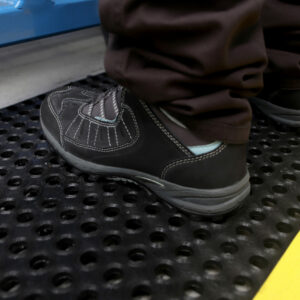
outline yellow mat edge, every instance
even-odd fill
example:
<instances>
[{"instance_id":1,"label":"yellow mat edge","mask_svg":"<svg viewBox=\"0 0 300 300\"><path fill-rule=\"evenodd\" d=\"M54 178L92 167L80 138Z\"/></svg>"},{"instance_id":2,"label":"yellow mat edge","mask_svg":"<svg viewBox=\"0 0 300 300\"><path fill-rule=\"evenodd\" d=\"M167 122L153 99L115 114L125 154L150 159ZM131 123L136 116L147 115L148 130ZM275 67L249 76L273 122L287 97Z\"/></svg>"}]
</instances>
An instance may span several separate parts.
<instances>
[{"instance_id":1,"label":"yellow mat edge","mask_svg":"<svg viewBox=\"0 0 300 300\"><path fill-rule=\"evenodd\" d=\"M300 300L300 230L285 252L265 282L256 295L253 300Z\"/></svg>"}]
</instances>

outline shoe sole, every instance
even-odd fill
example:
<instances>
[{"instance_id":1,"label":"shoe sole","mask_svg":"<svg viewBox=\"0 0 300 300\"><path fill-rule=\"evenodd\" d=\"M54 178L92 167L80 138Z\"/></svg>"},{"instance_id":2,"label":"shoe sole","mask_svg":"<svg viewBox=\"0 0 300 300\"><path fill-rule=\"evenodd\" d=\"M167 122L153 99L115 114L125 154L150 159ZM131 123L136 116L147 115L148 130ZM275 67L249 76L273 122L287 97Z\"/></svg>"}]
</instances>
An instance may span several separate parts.
<instances>
[{"instance_id":1,"label":"shoe sole","mask_svg":"<svg viewBox=\"0 0 300 300\"><path fill-rule=\"evenodd\" d=\"M239 207L250 193L249 173L248 172L242 180L233 185L222 188L214 189L199 189L178 185L143 172L125 168L121 168L97 164L89 161L86 161L64 150L60 144L55 139L43 124L41 119L41 126L48 141L54 148L67 162L84 172L100 175L118 180L128 179L144 186L160 198L172 205L184 211L195 214L206 216L215 216L225 214Z\"/></svg>"},{"instance_id":2,"label":"shoe sole","mask_svg":"<svg viewBox=\"0 0 300 300\"><path fill-rule=\"evenodd\" d=\"M263 99L254 97L250 99L251 104L252 103L261 111L266 115L272 119L280 123L287 125L291 127L300 127L300 110L297 110L285 108L271 103Z\"/></svg>"}]
</instances>

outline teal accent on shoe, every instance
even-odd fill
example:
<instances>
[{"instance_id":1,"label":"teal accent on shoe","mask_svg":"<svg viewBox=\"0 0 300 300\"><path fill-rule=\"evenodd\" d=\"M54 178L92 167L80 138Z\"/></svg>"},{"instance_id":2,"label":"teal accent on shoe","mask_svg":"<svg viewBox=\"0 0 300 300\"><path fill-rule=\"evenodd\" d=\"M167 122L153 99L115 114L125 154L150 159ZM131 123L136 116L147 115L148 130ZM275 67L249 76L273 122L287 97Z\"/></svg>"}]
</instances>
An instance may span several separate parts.
<instances>
[{"instance_id":1,"label":"teal accent on shoe","mask_svg":"<svg viewBox=\"0 0 300 300\"><path fill-rule=\"evenodd\" d=\"M189 146L188 148L193 154L198 155L202 155L211 152L215 150L222 145L222 142L218 141L216 141L212 143L211 144L195 146Z\"/></svg>"},{"instance_id":2,"label":"teal accent on shoe","mask_svg":"<svg viewBox=\"0 0 300 300\"><path fill-rule=\"evenodd\" d=\"M116 118L112 120L111 120L97 116L94 118L96 119L103 122L110 123L114 123L116 120Z\"/></svg>"}]
</instances>

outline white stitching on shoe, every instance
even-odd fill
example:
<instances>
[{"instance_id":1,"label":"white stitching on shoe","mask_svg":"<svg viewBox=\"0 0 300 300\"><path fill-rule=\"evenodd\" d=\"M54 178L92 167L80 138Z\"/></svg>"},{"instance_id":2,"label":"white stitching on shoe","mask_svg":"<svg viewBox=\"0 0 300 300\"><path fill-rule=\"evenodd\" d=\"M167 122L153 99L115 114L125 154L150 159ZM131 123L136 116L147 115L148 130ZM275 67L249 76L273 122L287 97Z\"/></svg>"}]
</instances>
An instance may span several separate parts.
<instances>
[{"instance_id":1,"label":"white stitching on shoe","mask_svg":"<svg viewBox=\"0 0 300 300\"><path fill-rule=\"evenodd\" d=\"M138 140L140 136L140 131L134 114L130 107L126 105L124 105L124 110L125 108L129 112L132 117L136 132L136 137L131 137L130 141L124 144L117 147L107 148L101 148L87 145L83 145L76 141L70 138L65 136L64 139L70 143L80 148L93 150L99 152L114 152L131 146L135 144ZM94 124L98 125L102 123L100 122L94 122ZM105 128L107 127L109 126L105 126Z\"/></svg>"},{"instance_id":2,"label":"white stitching on shoe","mask_svg":"<svg viewBox=\"0 0 300 300\"><path fill-rule=\"evenodd\" d=\"M132 137L130 132L123 119L123 117L122 115L121 121L125 128L130 138L131 140L132 138Z\"/></svg>"},{"instance_id":3,"label":"white stitching on shoe","mask_svg":"<svg viewBox=\"0 0 300 300\"><path fill-rule=\"evenodd\" d=\"M91 122L89 122L88 132L87 139L87 145L89 144L90 132L91 126ZM91 116L92 112L93 104L92 102L89 106L88 111L88 115Z\"/></svg>"},{"instance_id":4,"label":"white stitching on shoe","mask_svg":"<svg viewBox=\"0 0 300 300\"><path fill-rule=\"evenodd\" d=\"M78 126L76 131L75 132L74 136L72 137L75 139L78 132L83 122L83 120L82 118Z\"/></svg>"},{"instance_id":5,"label":"white stitching on shoe","mask_svg":"<svg viewBox=\"0 0 300 300\"><path fill-rule=\"evenodd\" d=\"M88 115L91 116L92 112L93 104L92 102L89 106L88 111Z\"/></svg>"},{"instance_id":6,"label":"white stitching on shoe","mask_svg":"<svg viewBox=\"0 0 300 300\"><path fill-rule=\"evenodd\" d=\"M89 145L90 132L91 126L91 122L89 122L88 132L87 139L87 145Z\"/></svg>"},{"instance_id":7,"label":"white stitching on shoe","mask_svg":"<svg viewBox=\"0 0 300 300\"><path fill-rule=\"evenodd\" d=\"M104 119L105 119L104 106L104 98L102 98L99 103L100 107L100 117Z\"/></svg>"},{"instance_id":8,"label":"white stitching on shoe","mask_svg":"<svg viewBox=\"0 0 300 300\"><path fill-rule=\"evenodd\" d=\"M165 179L166 176L168 171L172 168L180 165L192 163L201 161L206 159L211 158L217 155L223 151L227 146L226 144L222 144L221 146L214 151L210 153L197 157L186 159L181 160L173 162L165 167L162 172L161 174L161 178L164 179Z\"/></svg>"},{"instance_id":9,"label":"white stitching on shoe","mask_svg":"<svg viewBox=\"0 0 300 300\"><path fill-rule=\"evenodd\" d=\"M85 103L79 108L78 113L78 115L82 118L86 120L91 121L92 123L101 125L105 127L114 127L118 125L120 121L122 115L125 109L125 108L129 111L131 115L134 115L130 107L126 105L125 104L122 108L122 110L119 114L116 120L112 123L104 122L98 119L93 118L92 116L90 117L83 113L82 111L86 104Z\"/></svg>"},{"instance_id":10,"label":"white stitching on shoe","mask_svg":"<svg viewBox=\"0 0 300 300\"><path fill-rule=\"evenodd\" d=\"M116 117L118 114L118 108L116 98L116 91L114 91L112 98L113 105L114 111L116 113Z\"/></svg>"},{"instance_id":11,"label":"white stitching on shoe","mask_svg":"<svg viewBox=\"0 0 300 300\"><path fill-rule=\"evenodd\" d=\"M65 134L66 136L68 132L72 125L74 124L78 117L78 115L75 115L74 119L72 121L69 125L66 131L65 130Z\"/></svg>"},{"instance_id":12,"label":"white stitching on shoe","mask_svg":"<svg viewBox=\"0 0 300 300\"><path fill-rule=\"evenodd\" d=\"M117 147L107 148L98 148L91 146L83 145L67 137L65 137L65 140L74 145L80 148L93 150L99 152L113 152L126 148L135 144L139 138L140 135L138 134L135 139L127 143Z\"/></svg>"},{"instance_id":13,"label":"white stitching on shoe","mask_svg":"<svg viewBox=\"0 0 300 300\"><path fill-rule=\"evenodd\" d=\"M116 147L106 148L102 148L96 147L96 137L95 135L94 146L84 145L66 136L64 137L66 141L80 148L89 149L100 152L112 152L117 151L121 149L129 147L135 144L138 140L140 136L140 132L138 124L134 113L131 108L122 101L125 95L125 90L123 89L121 96L122 109L117 118L116 122L110 124L102 122L99 120L89 117L82 113L82 109L87 104L83 103L78 109L78 115L82 118L81 122L85 119L93 124L97 125L100 129L101 126L107 128L113 127L113 128L118 126L121 121L124 124L130 138L129 142L122 145ZM136 137L133 137L130 133L123 119L124 110L128 111L132 118L134 127L136 132Z\"/></svg>"},{"instance_id":14,"label":"white stitching on shoe","mask_svg":"<svg viewBox=\"0 0 300 300\"><path fill-rule=\"evenodd\" d=\"M117 147L119 144L118 136L117 132L116 127L114 127L114 131L116 142Z\"/></svg>"},{"instance_id":15,"label":"white stitching on shoe","mask_svg":"<svg viewBox=\"0 0 300 300\"><path fill-rule=\"evenodd\" d=\"M107 131L107 135L109 146L111 147L110 135L109 131L109 127L106 127Z\"/></svg>"},{"instance_id":16,"label":"white stitching on shoe","mask_svg":"<svg viewBox=\"0 0 300 300\"><path fill-rule=\"evenodd\" d=\"M142 105L144 109L154 122L159 129L178 147L181 151L189 157L192 157L192 153L187 149L183 147L183 145L179 143L175 137L170 134L157 118L152 112L147 105L147 104L140 100L139 101Z\"/></svg>"},{"instance_id":17,"label":"white stitching on shoe","mask_svg":"<svg viewBox=\"0 0 300 300\"><path fill-rule=\"evenodd\" d=\"M93 145L95 146L96 144L97 137L99 129L99 125L97 123L97 126L95 136Z\"/></svg>"}]
</instances>

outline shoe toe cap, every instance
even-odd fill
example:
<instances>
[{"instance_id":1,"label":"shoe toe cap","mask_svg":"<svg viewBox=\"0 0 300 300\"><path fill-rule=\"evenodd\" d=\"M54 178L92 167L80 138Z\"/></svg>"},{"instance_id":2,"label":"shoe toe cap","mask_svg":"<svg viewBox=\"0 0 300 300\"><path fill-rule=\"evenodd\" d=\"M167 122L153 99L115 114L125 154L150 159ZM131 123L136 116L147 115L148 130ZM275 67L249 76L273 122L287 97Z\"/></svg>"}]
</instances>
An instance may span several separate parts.
<instances>
[{"instance_id":1,"label":"shoe toe cap","mask_svg":"<svg viewBox=\"0 0 300 300\"><path fill-rule=\"evenodd\" d=\"M64 132L63 132L78 113L78 108L83 105L92 101L97 97L97 93L93 91L84 89L74 86L66 86L68 87L61 88L50 93L44 101L41 106L40 114L43 127L47 129L56 140L60 139Z\"/></svg>"},{"instance_id":2,"label":"shoe toe cap","mask_svg":"<svg viewBox=\"0 0 300 300\"><path fill-rule=\"evenodd\" d=\"M89 90L85 90L81 88L74 86L68 86L54 91L48 96L48 100L56 114L59 115L68 105L68 104L76 102L79 104L88 103L93 100L97 96L96 92Z\"/></svg>"}]
</instances>

